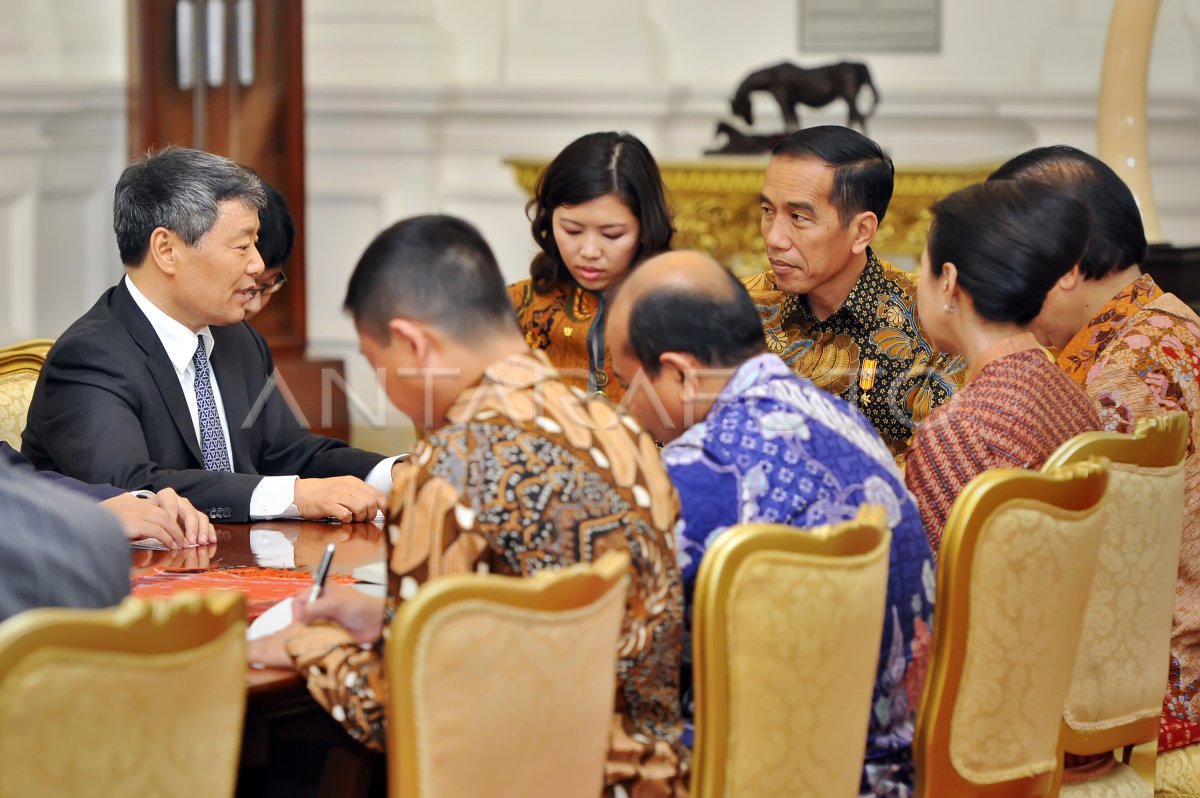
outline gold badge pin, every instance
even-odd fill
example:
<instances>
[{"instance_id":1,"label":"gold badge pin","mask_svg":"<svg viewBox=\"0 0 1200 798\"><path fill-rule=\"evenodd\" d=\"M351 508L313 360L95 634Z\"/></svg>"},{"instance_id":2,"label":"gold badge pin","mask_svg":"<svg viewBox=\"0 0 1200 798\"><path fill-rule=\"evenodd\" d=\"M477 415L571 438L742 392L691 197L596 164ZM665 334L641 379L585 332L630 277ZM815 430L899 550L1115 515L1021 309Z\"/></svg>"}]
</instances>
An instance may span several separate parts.
<instances>
[{"instance_id":1,"label":"gold badge pin","mask_svg":"<svg viewBox=\"0 0 1200 798\"><path fill-rule=\"evenodd\" d=\"M563 330L563 334L565 338L571 338L573 334L573 327L569 326L564 326Z\"/></svg>"},{"instance_id":2,"label":"gold badge pin","mask_svg":"<svg viewBox=\"0 0 1200 798\"><path fill-rule=\"evenodd\" d=\"M860 370L859 383L859 388L863 393L861 401L865 404L869 404L870 399L867 394L873 388L876 376L878 361L877 359L864 359Z\"/></svg>"}]
</instances>

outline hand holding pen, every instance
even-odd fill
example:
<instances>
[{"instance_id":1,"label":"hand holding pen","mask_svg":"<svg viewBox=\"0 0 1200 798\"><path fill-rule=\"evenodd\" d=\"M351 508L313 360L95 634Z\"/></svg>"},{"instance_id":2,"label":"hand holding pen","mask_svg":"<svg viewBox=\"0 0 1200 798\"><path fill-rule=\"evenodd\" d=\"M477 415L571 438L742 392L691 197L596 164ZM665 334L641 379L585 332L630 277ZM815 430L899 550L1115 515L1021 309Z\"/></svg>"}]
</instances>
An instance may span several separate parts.
<instances>
[{"instance_id":1,"label":"hand holding pen","mask_svg":"<svg viewBox=\"0 0 1200 798\"><path fill-rule=\"evenodd\" d=\"M381 636L384 601L345 585L330 585L329 590L324 589L333 555L334 544L329 544L309 591L298 594L293 601L294 620L299 623L310 624L319 621L332 621L346 629L361 644L373 643Z\"/></svg>"}]
</instances>

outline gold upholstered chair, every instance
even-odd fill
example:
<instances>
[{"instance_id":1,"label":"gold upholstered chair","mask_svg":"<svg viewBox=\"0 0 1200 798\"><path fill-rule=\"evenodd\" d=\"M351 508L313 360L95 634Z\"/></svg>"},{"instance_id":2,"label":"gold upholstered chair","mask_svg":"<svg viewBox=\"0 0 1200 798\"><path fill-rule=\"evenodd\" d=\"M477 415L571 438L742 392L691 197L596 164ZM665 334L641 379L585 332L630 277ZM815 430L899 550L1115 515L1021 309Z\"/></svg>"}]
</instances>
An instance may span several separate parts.
<instances>
[{"instance_id":1,"label":"gold upholstered chair","mask_svg":"<svg viewBox=\"0 0 1200 798\"><path fill-rule=\"evenodd\" d=\"M1076 661L1063 713L1061 743L1064 751L1080 755L1103 754L1122 748L1124 761L1100 777L1062 785L1061 795L1075 798L1152 796L1153 768L1166 680L1183 516L1185 459L1189 433L1189 418L1183 411L1141 420L1132 435L1101 432L1084 433L1066 442L1046 461L1043 471L1097 457L1108 458L1112 467L1108 492L1104 501L1105 527ZM1129 765L1134 746L1148 744L1135 761L1146 772L1139 774Z\"/></svg>"},{"instance_id":2,"label":"gold upholstered chair","mask_svg":"<svg viewBox=\"0 0 1200 798\"><path fill-rule=\"evenodd\" d=\"M601 791L616 689L617 645L624 615L629 556L612 551L590 565L582 564L528 578L472 575L444 576L426 584L396 613L384 651L390 698L387 708L389 794L406 798L452 798L479 795L531 798L596 798Z\"/></svg>"},{"instance_id":3,"label":"gold upholstered chair","mask_svg":"<svg viewBox=\"0 0 1200 798\"><path fill-rule=\"evenodd\" d=\"M18 451L21 447L21 434L25 426L28 409L39 374L53 341L46 339L37 339L0 348L0 440L6 441Z\"/></svg>"},{"instance_id":4,"label":"gold upholstered chair","mask_svg":"<svg viewBox=\"0 0 1200 798\"><path fill-rule=\"evenodd\" d=\"M37 609L18 614L0 624L0 798L88 798L233 796L245 708L246 672L244 597L238 593L190 594L163 600L128 599L119 606L105 610Z\"/></svg>"},{"instance_id":5,"label":"gold upholstered chair","mask_svg":"<svg viewBox=\"0 0 1200 798\"><path fill-rule=\"evenodd\" d=\"M979 474L961 491L946 521L936 578L936 610L931 663L918 715L914 748L918 795L927 798L1029 798L1052 795L1060 758L1058 744L1062 707L1070 681L1105 518L1102 509L1109 476L1108 462L1092 460L1046 473L1019 469L998 469Z\"/></svg>"},{"instance_id":6,"label":"gold upholstered chair","mask_svg":"<svg viewBox=\"0 0 1200 798\"><path fill-rule=\"evenodd\" d=\"M885 608L891 535L883 508L866 506L854 521L806 530L775 524L741 524L723 532L705 554L698 574L693 613L693 649L695 697L695 749L691 794L700 798L848 798L858 795Z\"/></svg>"}]
</instances>

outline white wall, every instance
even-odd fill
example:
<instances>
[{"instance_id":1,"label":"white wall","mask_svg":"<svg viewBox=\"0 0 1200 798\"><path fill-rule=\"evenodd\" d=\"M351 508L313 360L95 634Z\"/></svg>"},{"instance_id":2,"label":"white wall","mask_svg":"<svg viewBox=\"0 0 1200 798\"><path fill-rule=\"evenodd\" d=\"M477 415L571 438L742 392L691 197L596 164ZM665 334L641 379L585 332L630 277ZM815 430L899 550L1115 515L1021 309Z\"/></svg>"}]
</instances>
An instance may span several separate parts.
<instances>
[{"instance_id":1,"label":"white wall","mask_svg":"<svg viewBox=\"0 0 1200 798\"><path fill-rule=\"evenodd\" d=\"M502 158L515 155L550 156L571 138L597 128L626 128L644 138L660 160L694 160L713 142L711 132L739 78L756 67L786 58L816 64L837 56L806 57L799 51L797 0L609 0L605 5L563 0L357 0L307 0L306 47L314 245L331 257L352 243L334 224L321 226L317 211L336 213L342 204L373 207L378 227L400 214L431 209L463 213L483 227L511 278L523 275L531 248L520 208L522 199ZM943 52L931 55L844 54L869 61L884 99L870 130L901 164L987 162L1038 144L1062 141L1093 149L1095 98L1111 0L950 0L944 3ZM1187 138L1196 132L1200 63L1200 0L1163 0L1151 73L1153 137L1158 196L1170 240L1199 242L1200 203L1188 189L1195 174ZM777 128L778 111L756 97L758 129ZM805 122L843 121L841 105L804 115Z\"/></svg>"},{"instance_id":2,"label":"white wall","mask_svg":"<svg viewBox=\"0 0 1200 798\"><path fill-rule=\"evenodd\" d=\"M0 0L0 171L0 341L6 342L33 336L54 336L83 312L120 271L111 231L111 191L125 160L125 0Z\"/></svg>"},{"instance_id":3,"label":"white wall","mask_svg":"<svg viewBox=\"0 0 1200 798\"><path fill-rule=\"evenodd\" d=\"M429 0L305 0L308 139L309 330L313 353L345 356L355 390L372 397L371 377L357 353L352 328L337 309L352 264L375 231L404 215L430 211L459 213L481 226L511 279L525 275L532 247L522 209L524 200L502 158L516 155L551 156L572 138L594 129L627 129L642 137L661 160L695 160L706 146L738 79L756 67L787 59L810 65L835 60L839 55L806 56L798 50L798 0ZM0 216L0 340L59 333L119 273L107 217L110 192L125 158L126 0L0 0ZM924 55L841 54L869 62L883 99L870 130L900 164L992 162L1039 143L1065 142L1094 150L1096 92L1111 0L944 0L942 52ZM1200 158L1194 143L1200 139L1200 0L1162 0L1151 74L1151 143L1156 195L1167 238L1177 243L1200 243ZM805 123L844 121L844 112L836 107L803 115ZM778 111L756 101L759 129L778 124Z\"/></svg>"}]
</instances>

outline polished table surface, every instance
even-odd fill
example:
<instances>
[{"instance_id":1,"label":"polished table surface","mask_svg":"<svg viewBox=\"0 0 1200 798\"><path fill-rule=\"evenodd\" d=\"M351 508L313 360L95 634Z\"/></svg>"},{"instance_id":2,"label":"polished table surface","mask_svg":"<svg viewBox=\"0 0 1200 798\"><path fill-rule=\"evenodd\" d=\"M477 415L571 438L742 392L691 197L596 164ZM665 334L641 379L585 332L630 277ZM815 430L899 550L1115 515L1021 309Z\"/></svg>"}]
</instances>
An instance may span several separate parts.
<instances>
[{"instance_id":1,"label":"polished table surface","mask_svg":"<svg viewBox=\"0 0 1200 798\"><path fill-rule=\"evenodd\" d=\"M374 772L376 783L382 781L379 757L352 740L311 697L296 672L282 669L247 669L247 702L238 781L237 798L293 794L300 784L300 794L347 797L364 795ZM217 524L218 543L212 545L176 551L132 550L132 573L135 583L153 581L155 593L198 588L196 574L216 574L215 580L226 586L238 580L218 578L225 569L270 568L280 565L280 552L290 554L295 566L287 571L309 576L319 564L328 543L336 543L331 573L348 575L361 565L384 560L385 544L382 527L372 523L341 524L303 521L271 521L248 524ZM260 559L251 547L251 532L273 530L283 535L255 535L274 538L273 552ZM292 585L274 586L276 592L285 586L290 596L307 585L302 577ZM278 544L285 539L291 542L291 550ZM264 608L261 595L256 603L259 612Z\"/></svg>"},{"instance_id":2,"label":"polished table surface","mask_svg":"<svg viewBox=\"0 0 1200 798\"><path fill-rule=\"evenodd\" d=\"M218 543L206 546L169 551L132 550L132 577L150 574L180 575L182 589L187 589L181 578L201 570L217 571L245 567L269 567L274 563L259 560L251 546L251 531L275 530L293 543L294 570L310 574L318 567L328 543L336 543L331 574L349 574L362 565L383 560L386 553L382 527L370 522L344 524L310 521L288 521L277 520L242 524L216 524ZM251 704L271 693L294 692L299 683L297 675L290 670L270 669L249 669L247 673L248 690ZM304 583L297 583L297 590L302 589Z\"/></svg>"}]
</instances>

